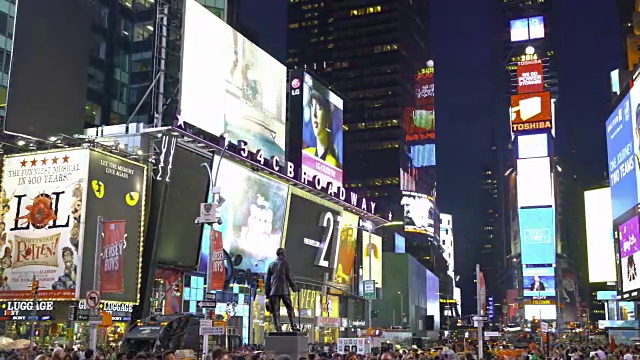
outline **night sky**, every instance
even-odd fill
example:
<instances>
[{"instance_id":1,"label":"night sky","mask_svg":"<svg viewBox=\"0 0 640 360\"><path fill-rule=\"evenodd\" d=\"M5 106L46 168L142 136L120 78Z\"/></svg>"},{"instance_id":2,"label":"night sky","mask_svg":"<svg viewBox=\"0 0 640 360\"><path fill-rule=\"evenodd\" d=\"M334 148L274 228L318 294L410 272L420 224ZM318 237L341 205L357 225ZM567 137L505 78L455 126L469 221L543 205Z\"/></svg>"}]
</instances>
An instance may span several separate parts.
<instances>
[{"instance_id":1,"label":"night sky","mask_svg":"<svg viewBox=\"0 0 640 360\"><path fill-rule=\"evenodd\" d=\"M436 71L436 90L438 186L438 204L442 211L453 215L456 250L456 272L462 275L463 304L472 305L473 293L472 272L476 260L471 250L482 227L483 204L479 201L482 170L490 160L489 149L495 132L498 146L504 148L509 140L508 101L502 84L498 81L505 64L500 4L498 0L432 0L431 29L431 42ZM614 1L555 0L555 13L552 22L559 81L559 98L557 111L556 152L566 162L570 162L575 168L579 186L590 187L602 180L607 168L604 124L612 109L609 82L609 72L625 63L623 51L623 40ZM281 61L286 57L286 0L242 0L241 11L243 24L258 32L260 46ZM464 306L463 313L473 312L471 307Z\"/></svg>"}]
</instances>

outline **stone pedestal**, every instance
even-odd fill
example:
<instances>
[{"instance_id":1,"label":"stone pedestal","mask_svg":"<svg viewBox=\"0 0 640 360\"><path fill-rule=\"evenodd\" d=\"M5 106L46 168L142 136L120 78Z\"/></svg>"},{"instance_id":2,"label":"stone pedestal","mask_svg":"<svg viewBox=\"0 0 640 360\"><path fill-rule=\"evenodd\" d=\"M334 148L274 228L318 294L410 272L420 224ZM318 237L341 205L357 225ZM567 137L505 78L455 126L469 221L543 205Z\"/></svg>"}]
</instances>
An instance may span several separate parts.
<instances>
[{"instance_id":1,"label":"stone pedestal","mask_svg":"<svg viewBox=\"0 0 640 360\"><path fill-rule=\"evenodd\" d=\"M290 356L294 360L298 360L303 357L308 358L308 349L309 341L307 336L303 333L291 332L270 332L265 338L265 350L275 352L276 355L281 355L285 354Z\"/></svg>"}]
</instances>

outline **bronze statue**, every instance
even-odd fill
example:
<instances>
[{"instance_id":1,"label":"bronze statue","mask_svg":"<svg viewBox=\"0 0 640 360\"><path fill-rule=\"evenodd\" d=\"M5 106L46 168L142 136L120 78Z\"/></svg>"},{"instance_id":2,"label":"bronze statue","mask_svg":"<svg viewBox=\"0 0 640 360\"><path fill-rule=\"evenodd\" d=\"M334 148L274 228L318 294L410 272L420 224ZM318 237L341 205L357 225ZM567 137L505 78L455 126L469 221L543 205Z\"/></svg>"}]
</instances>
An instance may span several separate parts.
<instances>
[{"instance_id":1,"label":"bronze statue","mask_svg":"<svg viewBox=\"0 0 640 360\"><path fill-rule=\"evenodd\" d=\"M273 315L273 321L276 331L280 332L281 330L279 315L280 309L280 299L286 308L292 331L298 331L298 328L294 320L295 316L290 294L290 289L294 292L299 292L291 278L289 265L285 257L285 250L282 248L278 248L276 253L277 259L269 265L266 280L266 294L268 297L268 306L267 310Z\"/></svg>"}]
</instances>

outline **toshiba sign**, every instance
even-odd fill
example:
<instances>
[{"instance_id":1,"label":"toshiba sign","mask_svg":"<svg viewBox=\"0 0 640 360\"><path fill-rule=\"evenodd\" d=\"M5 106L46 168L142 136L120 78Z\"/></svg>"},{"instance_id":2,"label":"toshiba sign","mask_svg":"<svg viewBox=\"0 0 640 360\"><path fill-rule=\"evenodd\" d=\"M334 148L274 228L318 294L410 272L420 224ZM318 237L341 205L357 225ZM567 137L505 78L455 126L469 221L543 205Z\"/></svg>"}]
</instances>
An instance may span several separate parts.
<instances>
[{"instance_id":1,"label":"toshiba sign","mask_svg":"<svg viewBox=\"0 0 640 360\"><path fill-rule=\"evenodd\" d=\"M517 90L519 94L538 92L542 92L544 88L543 66L541 60L535 60L533 61L528 61L517 64Z\"/></svg>"},{"instance_id":2,"label":"toshiba sign","mask_svg":"<svg viewBox=\"0 0 640 360\"><path fill-rule=\"evenodd\" d=\"M539 92L541 93L521 94L511 96L511 120L512 132L525 132L529 131L551 129L552 127L552 112L551 97L549 92Z\"/></svg>"}]
</instances>

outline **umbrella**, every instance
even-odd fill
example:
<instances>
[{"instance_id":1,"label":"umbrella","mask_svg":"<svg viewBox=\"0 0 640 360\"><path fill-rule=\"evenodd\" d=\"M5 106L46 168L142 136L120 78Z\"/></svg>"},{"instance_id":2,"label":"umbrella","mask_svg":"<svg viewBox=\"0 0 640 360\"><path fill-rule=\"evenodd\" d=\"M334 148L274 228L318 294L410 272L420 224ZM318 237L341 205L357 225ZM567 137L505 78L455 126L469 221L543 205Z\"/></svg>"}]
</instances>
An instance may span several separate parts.
<instances>
[{"instance_id":1,"label":"umbrella","mask_svg":"<svg viewBox=\"0 0 640 360\"><path fill-rule=\"evenodd\" d=\"M18 339L13 342L11 348L17 350L26 349L34 345L30 340L26 339Z\"/></svg>"},{"instance_id":2,"label":"umbrella","mask_svg":"<svg viewBox=\"0 0 640 360\"><path fill-rule=\"evenodd\" d=\"M0 337L0 349L10 349L12 344L13 344L13 340L11 338L5 337Z\"/></svg>"}]
</instances>

